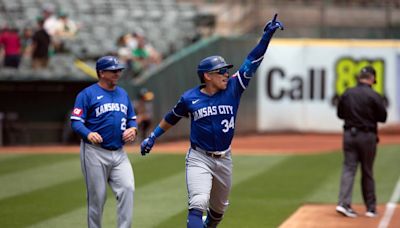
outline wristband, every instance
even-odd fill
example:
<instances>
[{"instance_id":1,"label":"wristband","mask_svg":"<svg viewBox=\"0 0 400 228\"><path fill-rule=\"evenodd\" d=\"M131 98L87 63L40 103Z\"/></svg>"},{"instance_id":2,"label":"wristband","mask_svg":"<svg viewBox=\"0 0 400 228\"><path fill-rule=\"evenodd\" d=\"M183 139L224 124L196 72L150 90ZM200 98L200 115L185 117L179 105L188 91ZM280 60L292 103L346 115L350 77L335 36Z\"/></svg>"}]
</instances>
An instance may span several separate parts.
<instances>
[{"instance_id":1,"label":"wristband","mask_svg":"<svg viewBox=\"0 0 400 228\"><path fill-rule=\"evenodd\" d=\"M164 130L158 125L154 130L152 133L152 136L153 134L156 138L162 135L165 131L166 130Z\"/></svg>"}]
</instances>

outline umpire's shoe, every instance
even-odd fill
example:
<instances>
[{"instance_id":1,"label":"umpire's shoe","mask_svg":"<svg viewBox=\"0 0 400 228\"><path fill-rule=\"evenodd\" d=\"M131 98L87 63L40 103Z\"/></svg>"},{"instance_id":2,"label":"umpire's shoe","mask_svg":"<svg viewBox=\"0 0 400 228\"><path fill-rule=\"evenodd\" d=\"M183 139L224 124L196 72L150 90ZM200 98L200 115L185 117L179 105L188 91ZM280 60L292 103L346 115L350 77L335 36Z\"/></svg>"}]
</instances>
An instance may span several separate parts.
<instances>
[{"instance_id":1,"label":"umpire's shoe","mask_svg":"<svg viewBox=\"0 0 400 228\"><path fill-rule=\"evenodd\" d=\"M357 217L357 213L350 208L352 207L348 206L339 205L336 207L336 211L344 216L348 217L355 218Z\"/></svg>"}]
</instances>

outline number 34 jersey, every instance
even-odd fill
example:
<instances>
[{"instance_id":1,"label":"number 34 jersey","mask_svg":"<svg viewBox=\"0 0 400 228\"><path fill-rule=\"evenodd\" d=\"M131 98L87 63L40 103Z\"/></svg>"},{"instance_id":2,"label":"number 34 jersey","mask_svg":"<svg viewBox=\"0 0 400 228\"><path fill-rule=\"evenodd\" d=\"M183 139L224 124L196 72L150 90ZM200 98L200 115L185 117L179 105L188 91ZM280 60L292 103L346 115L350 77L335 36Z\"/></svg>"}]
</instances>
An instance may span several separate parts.
<instances>
[{"instance_id":1,"label":"number 34 jersey","mask_svg":"<svg viewBox=\"0 0 400 228\"><path fill-rule=\"evenodd\" d=\"M241 96L248 83L247 78L242 81L242 77L238 73L229 79L226 90L222 90L211 96L208 95L200 91L202 86L195 87L185 92L172 110L175 115L179 117L191 117L191 129L190 138L191 144L208 151L222 151L229 148L234 134L235 122Z\"/></svg>"}]
</instances>

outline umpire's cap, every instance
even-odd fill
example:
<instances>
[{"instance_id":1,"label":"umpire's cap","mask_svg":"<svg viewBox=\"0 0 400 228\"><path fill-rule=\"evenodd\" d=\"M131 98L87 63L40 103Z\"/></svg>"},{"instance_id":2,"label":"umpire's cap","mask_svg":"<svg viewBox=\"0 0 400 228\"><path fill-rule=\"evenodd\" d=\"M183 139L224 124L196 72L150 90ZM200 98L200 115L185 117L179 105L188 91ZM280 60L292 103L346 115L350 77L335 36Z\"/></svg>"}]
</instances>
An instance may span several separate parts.
<instances>
[{"instance_id":1,"label":"umpire's cap","mask_svg":"<svg viewBox=\"0 0 400 228\"><path fill-rule=\"evenodd\" d=\"M208 72L223 68L231 68L234 66L231 64L227 64L225 60L220 56L209 56L200 61L199 66L198 64L197 72L201 82L204 83L203 73Z\"/></svg>"},{"instance_id":2,"label":"umpire's cap","mask_svg":"<svg viewBox=\"0 0 400 228\"><path fill-rule=\"evenodd\" d=\"M360 72L358 77L360 78L358 79L369 78L370 78L372 75L374 79L374 83L376 83L376 73L375 69L371 66L366 66L362 68Z\"/></svg>"},{"instance_id":3,"label":"umpire's cap","mask_svg":"<svg viewBox=\"0 0 400 228\"><path fill-rule=\"evenodd\" d=\"M121 70L125 68L126 67L122 64L120 64L117 58L113 56L106 56L99 58L96 63L96 71L113 70Z\"/></svg>"}]
</instances>

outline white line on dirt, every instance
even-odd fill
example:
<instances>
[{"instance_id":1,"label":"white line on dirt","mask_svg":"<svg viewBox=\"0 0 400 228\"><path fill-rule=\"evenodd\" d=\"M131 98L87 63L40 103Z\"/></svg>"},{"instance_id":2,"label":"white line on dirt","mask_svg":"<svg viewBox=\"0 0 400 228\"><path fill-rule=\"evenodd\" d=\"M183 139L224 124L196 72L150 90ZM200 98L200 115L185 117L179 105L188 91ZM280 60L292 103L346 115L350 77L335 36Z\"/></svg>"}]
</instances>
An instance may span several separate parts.
<instances>
[{"instance_id":1,"label":"white line on dirt","mask_svg":"<svg viewBox=\"0 0 400 228\"><path fill-rule=\"evenodd\" d=\"M398 180L394 191L389 202L386 204L386 208L385 213L382 218L379 224L378 228L388 228L392 217L396 208L398 200L400 199L400 177Z\"/></svg>"}]
</instances>

